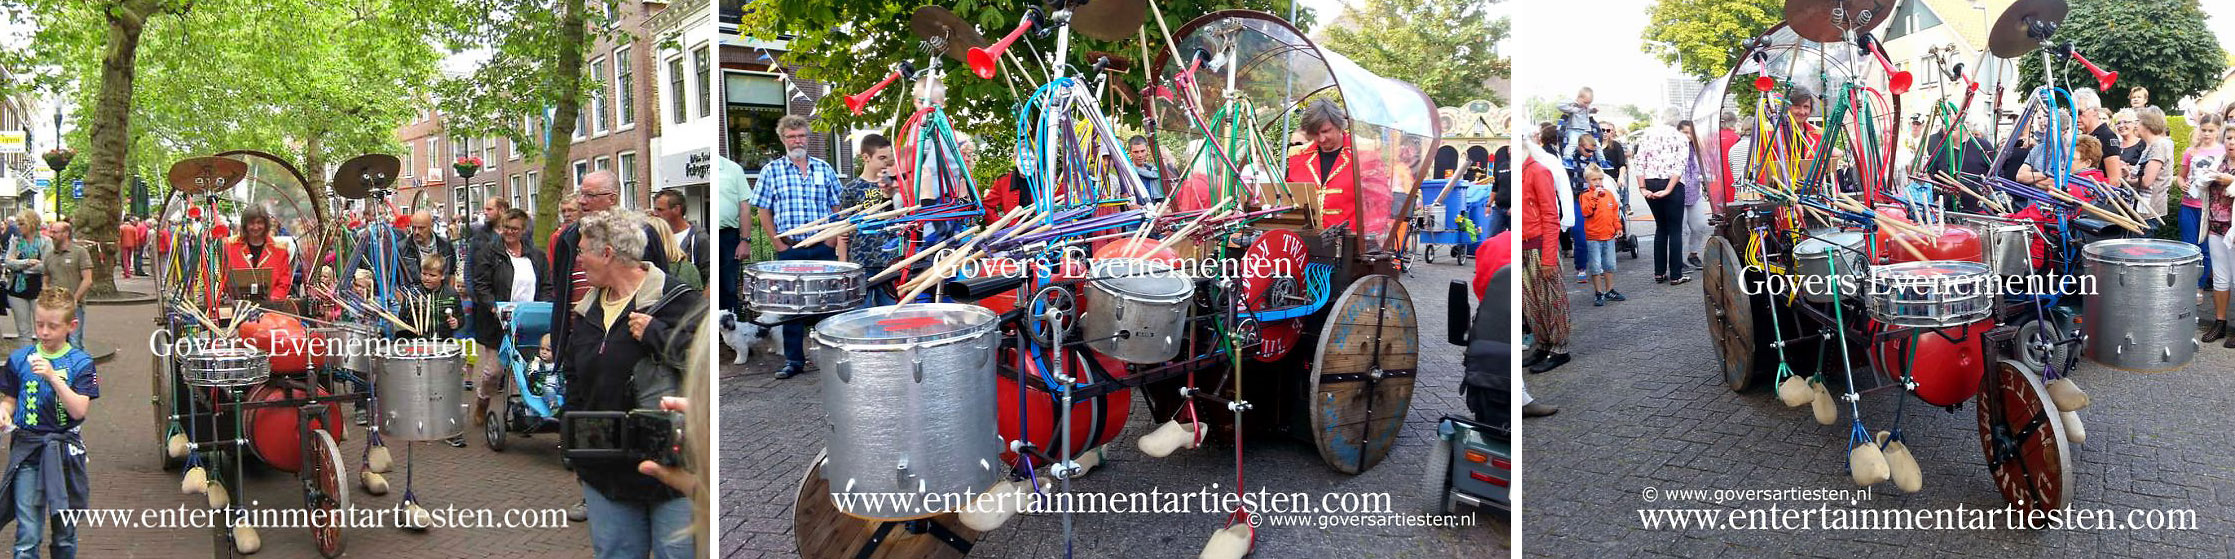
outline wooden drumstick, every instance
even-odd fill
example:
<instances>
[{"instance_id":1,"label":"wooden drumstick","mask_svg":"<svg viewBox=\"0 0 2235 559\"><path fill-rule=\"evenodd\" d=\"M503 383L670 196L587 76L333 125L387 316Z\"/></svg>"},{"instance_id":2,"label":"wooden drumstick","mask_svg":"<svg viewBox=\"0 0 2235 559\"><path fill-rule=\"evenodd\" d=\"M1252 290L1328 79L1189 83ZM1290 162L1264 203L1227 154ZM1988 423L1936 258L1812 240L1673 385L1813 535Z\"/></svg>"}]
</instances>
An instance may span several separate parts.
<instances>
[{"instance_id":1,"label":"wooden drumstick","mask_svg":"<svg viewBox=\"0 0 2235 559\"><path fill-rule=\"evenodd\" d=\"M934 254L951 243L955 238L966 237L974 234L979 231L979 227L974 226L955 237L950 238L918 250L915 254L896 262L869 279L866 283L871 284L878 283L901 272L914 263Z\"/></svg>"},{"instance_id":2,"label":"wooden drumstick","mask_svg":"<svg viewBox=\"0 0 2235 559\"><path fill-rule=\"evenodd\" d=\"M853 214L867 211L873 212L892 204L892 200L888 199L884 202L873 204L863 204L843 209L801 226L779 233L778 236L788 237L805 234L840 224L846 221L838 219ZM887 212L879 215L887 215L892 212Z\"/></svg>"},{"instance_id":3,"label":"wooden drumstick","mask_svg":"<svg viewBox=\"0 0 2235 559\"><path fill-rule=\"evenodd\" d=\"M912 286L920 288L927 278L939 277L942 270L950 271L964 261L977 258L971 254L983 255L984 251L975 249L982 243L987 241L990 236L1013 221L1031 215L1036 215L1030 207L1019 206L999 220L985 229L986 234L974 237L958 248L956 258L944 259L936 262L926 274L911 281L905 288ZM920 293L921 289L915 289L911 292ZM900 299L904 302L914 297Z\"/></svg>"},{"instance_id":4,"label":"wooden drumstick","mask_svg":"<svg viewBox=\"0 0 2235 559\"><path fill-rule=\"evenodd\" d=\"M915 286L908 291L906 295L897 299L902 302L912 301L924 291L940 283L942 278L953 273L954 269L959 267L962 263L975 260L985 255L987 251L979 250L963 258L952 259L945 265L928 272L916 281Z\"/></svg>"}]
</instances>

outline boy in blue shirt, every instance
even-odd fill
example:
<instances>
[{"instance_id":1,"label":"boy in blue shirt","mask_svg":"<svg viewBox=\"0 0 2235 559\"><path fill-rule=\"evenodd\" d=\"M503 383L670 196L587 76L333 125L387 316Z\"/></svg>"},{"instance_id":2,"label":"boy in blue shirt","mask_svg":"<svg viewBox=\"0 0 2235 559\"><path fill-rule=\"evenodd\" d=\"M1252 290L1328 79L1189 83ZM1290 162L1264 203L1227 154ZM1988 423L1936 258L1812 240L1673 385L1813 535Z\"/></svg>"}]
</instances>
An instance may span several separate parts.
<instances>
[{"instance_id":1,"label":"boy in blue shirt","mask_svg":"<svg viewBox=\"0 0 2235 559\"><path fill-rule=\"evenodd\" d=\"M10 520L17 522L14 557L34 557L51 521L53 539L49 545L49 556L58 559L75 557L76 527L52 519L62 508L81 509L88 507L89 480L86 473L85 450L79 429L100 391L92 357L69 343L68 336L78 328L74 294L57 287L43 290L35 303L34 324L38 343L15 351L0 370L0 430L12 430L4 490L0 492L13 507L0 507L0 525Z\"/></svg>"}]
</instances>

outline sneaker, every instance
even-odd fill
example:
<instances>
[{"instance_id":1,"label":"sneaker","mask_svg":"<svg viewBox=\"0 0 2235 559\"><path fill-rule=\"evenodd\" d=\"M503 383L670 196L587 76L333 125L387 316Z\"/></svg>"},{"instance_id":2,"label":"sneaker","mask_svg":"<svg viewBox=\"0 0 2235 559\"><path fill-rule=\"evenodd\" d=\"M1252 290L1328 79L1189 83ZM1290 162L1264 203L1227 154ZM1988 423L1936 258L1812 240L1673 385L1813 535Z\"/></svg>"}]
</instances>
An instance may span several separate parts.
<instances>
[{"instance_id":1,"label":"sneaker","mask_svg":"<svg viewBox=\"0 0 2235 559\"><path fill-rule=\"evenodd\" d=\"M1698 254L1692 254L1687 257L1687 263L1695 269L1703 267L1703 262Z\"/></svg>"},{"instance_id":2,"label":"sneaker","mask_svg":"<svg viewBox=\"0 0 2235 559\"><path fill-rule=\"evenodd\" d=\"M577 503L568 508L566 515L570 522L585 522L587 518L586 501L578 501Z\"/></svg>"},{"instance_id":3,"label":"sneaker","mask_svg":"<svg viewBox=\"0 0 2235 559\"><path fill-rule=\"evenodd\" d=\"M445 440L448 445L454 448L464 448L467 444L464 435L462 434Z\"/></svg>"},{"instance_id":4,"label":"sneaker","mask_svg":"<svg viewBox=\"0 0 2235 559\"><path fill-rule=\"evenodd\" d=\"M1553 353L1549 356L1535 365L1528 367L1528 372L1534 374L1543 373L1557 368L1569 362L1572 358L1566 353Z\"/></svg>"},{"instance_id":5,"label":"sneaker","mask_svg":"<svg viewBox=\"0 0 2235 559\"><path fill-rule=\"evenodd\" d=\"M19 338L19 335L15 333L7 333L5 334L0 334L0 339L13 340Z\"/></svg>"},{"instance_id":6,"label":"sneaker","mask_svg":"<svg viewBox=\"0 0 2235 559\"><path fill-rule=\"evenodd\" d=\"M1626 296L1622 295L1616 290L1609 290L1606 294L1606 298L1609 300L1618 302L1627 300Z\"/></svg>"},{"instance_id":7,"label":"sneaker","mask_svg":"<svg viewBox=\"0 0 2235 559\"><path fill-rule=\"evenodd\" d=\"M1607 300L1606 294L1602 292L1596 293L1595 292L1593 306L1598 307L1603 307Z\"/></svg>"},{"instance_id":8,"label":"sneaker","mask_svg":"<svg viewBox=\"0 0 2235 559\"><path fill-rule=\"evenodd\" d=\"M1667 282L1671 285L1679 285L1691 281L1691 278L1687 275L1681 275Z\"/></svg>"},{"instance_id":9,"label":"sneaker","mask_svg":"<svg viewBox=\"0 0 2235 559\"><path fill-rule=\"evenodd\" d=\"M1655 283L1659 284L1663 284L1667 283L1668 279L1666 276L1656 275L1654 279Z\"/></svg>"},{"instance_id":10,"label":"sneaker","mask_svg":"<svg viewBox=\"0 0 2235 559\"><path fill-rule=\"evenodd\" d=\"M1588 279L1588 275L1584 272L1577 272L1576 281L1577 284L1587 283Z\"/></svg>"},{"instance_id":11,"label":"sneaker","mask_svg":"<svg viewBox=\"0 0 2235 559\"><path fill-rule=\"evenodd\" d=\"M800 374L804 372L804 364L800 363L790 363L777 372L773 377L777 379L787 379Z\"/></svg>"},{"instance_id":12,"label":"sneaker","mask_svg":"<svg viewBox=\"0 0 2235 559\"><path fill-rule=\"evenodd\" d=\"M1558 412L1558 408L1544 404L1532 402L1523 406L1522 413L1525 418L1531 418L1551 416Z\"/></svg>"},{"instance_id":13,"label":"sneaker","mask_svg":"<svg viewBox=\"0 0 2235 559\"><path fill-rule=\"evenodd\" d=\"M370 422L369 412L361 408L353 411L353 422L359 426L368 426Z\"/></svg>"}]
</instances>

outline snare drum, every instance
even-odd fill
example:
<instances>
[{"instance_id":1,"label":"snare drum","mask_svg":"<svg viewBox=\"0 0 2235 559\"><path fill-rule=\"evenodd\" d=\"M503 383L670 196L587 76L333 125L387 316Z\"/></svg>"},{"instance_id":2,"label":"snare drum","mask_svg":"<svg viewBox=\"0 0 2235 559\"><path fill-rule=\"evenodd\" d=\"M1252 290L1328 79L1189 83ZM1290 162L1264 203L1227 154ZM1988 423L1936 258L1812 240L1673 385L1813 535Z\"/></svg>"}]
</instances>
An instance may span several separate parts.
<instances>
[{"instance_id":1,"label":"snare drum","mask_svg":"<svg viewBox=\"0 0 2235 559\"><path fill-rule=\"evenodd\" d=\"M1834 231L1819 234L1796 245L1793 255L1797 274L1813 278L1831 278L1835 263L1839 278L1837 288L1841 299L1854 300L1860 287L1856 280L1863 275L1865 233ZM1810 279L1796 283L1804 298L1813 303L1827 303L1833 300L1828 279Z\"/></svg>"},{"instance_id":2,"label":"snare drum","mask_svg":"<svg viewBox=\"0 0 2235 559\"><path fill-rule=\"evenodd\" d=\"M1125 362L1139 364L1161 364L1179 355L1194 291L1194 282L1164 263L1128 258L1097 260L1092 268L1095 279L1086 286L1086 304L1078 321L1090 348Z\"/></svg>"},{"instance_id":3,"label":"snare drum","mask_svg":"<svg viewBox=\"0 0 2235 559\"><path fill-rule=\"evenodd\" d=\"M2135 372L2167 371L2184 367L2191 361L2199 344L2194 332L2196 282L2202 271L2202 253L2196 245L2160 239L2117 239L2089 243L2082 248L2086 277L2093 282L2097 294L2086 301L2082 311L2083 357L2108 367Z\"/></svg>"},{"instance_id":4,"label":"snare drum","mask_svg":"<svg viewBox=\"0 0 2235 559\"><path fill-rule=\"evenodd\" d=\"M829 261L765 261L747 265L744 273L746 280L744 292L750 309L763 313L789 315L807 315L840 312L859 307L866 297L863 269L856 263Z\"/></svg>"},{"instance_id":5,"label":"snare drum","mask_svg":"<svg viewBox=\"0 0 2235 559\"><path fill-rule=\"evenodd\" d=\"M462 349L453 343L431 340L401 340L380 356L380 373L374 387L381 411L382 435L405 441L428 441L443 440L462 434L466 426L466 414L463 390L464 361Z\"/></svg>"},{"instance_id":6,"label":"snare drum","mask_svg":"<svg viewBox=\"0 0 2235 559\"><path fill-rule=\"evenodd\" d=\"M238 387L254 385L266 381L270 376L271 371L267 355L252 348L244 347L200 347L181 357L181 380L189 386L204 387Z\"/></svg>"},{"instance_id":7,"label":"snare drum","mask_svg":"<svg viewBox=\"0 0 2235 559\"><path fill-rule=\"evenodd\" d=\"M829 427L827 442L829 459L822 472L833 490L859 493L975 495L988 489L1009 467L999 459L1005 446L995 421L996 348L999 344L998 315L980 306L945 303L898 305L851 311L823 320L808 336L811 354L823 365L822 400ZM863 519L908 520L949 512L962 503L908 499L906 505L850 513Z\"/></svg>"},{"instance_id":8,"label":"snare drum","mask_svg":"<svg viewBox=\"0 0 2235 559\"><path fill-rule=\"evenodd\" d=\"M1875 267L1870 273L1867 310L1870 317L1886 324L1913 327L1946 327L1970 324L1988 316L1993 312L1996 294L1990 284L1994 276L1985 264L1971 261L1923 261L1898 263Z\"/></svg>"},{"instance_id":9,"label":"snare drum","mask_svg":"<svg viewBox=\"0 0 2235 559\"><path fill-rule=\"evenodd\" d=\"M1996 274L2004 276L2022 276L2032 274L2034 261L2031 257L2031 236L2034 226L2024 223L1982 223L1975 226L1984 244L1984 261Z\"/></svg>"}]
</instances>

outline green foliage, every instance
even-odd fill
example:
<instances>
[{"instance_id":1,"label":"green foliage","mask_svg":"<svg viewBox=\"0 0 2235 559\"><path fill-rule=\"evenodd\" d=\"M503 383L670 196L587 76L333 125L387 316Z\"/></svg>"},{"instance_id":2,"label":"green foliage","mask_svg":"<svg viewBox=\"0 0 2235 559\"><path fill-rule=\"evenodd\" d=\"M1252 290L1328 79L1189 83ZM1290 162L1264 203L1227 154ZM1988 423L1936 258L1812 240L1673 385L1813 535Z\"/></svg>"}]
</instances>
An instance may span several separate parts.
<instances>
[{"instance_id":1,"label":"green foliage","mask_svg":"<svg viewBox=\"0 0 2235 559\"><path fill-rule=\"evenodd\" d=\"M1528 120L1522 125L1523 134L1533 134L1540 123L1557 121L1561 115L1558 109L1558 104L1571 100L1566 98L1554 98L1538 96L1525 100L1524 113Z\"/></svg>"},{"instance_id":2,"label":"green foliage","mask_svg":"<svg viewBox=\"0 0 2235 559\"><path fill-rule=\"evenodd\" d=\"M1680 70L1705 82L1724 76L1744 52L1741 43L1762 33L1782 20L1783 0L1659 0L1648 9L1649 22L1643 35L1643 40L1671 44L1674 48L1649 44L1642 47L1664 62L1674 64L1681 62Z\"/></svg>"},{"instance_id":3,"label":"green foliage","mask_svg":"<svg viewBox=\"0 0 2235 559\"><path fill-rule=\"evenodd\" d=\"M1511 30L1509 18L1491 19L1488 15L1489 0L1470 0L1455 2L1425 2L1409 0L1361 0L1322 30L1321 46L1350 58L1367 70L1381 76L1404 80L1416 85L1439 106L1454 106L1479 97L1503 106L1507 100L1485 85L1494 78L1511 78L1511 60L1487 47L1503 40Z\"/></svg>"},{"instance_id":4,"label":"green foliage","mask_svg":"<svg viewBox=\"0 0 2235 559\"><path fill-rule=\"evenodd\" d=\"M2177 100L2217 87L2228 62L2205 21L2197 0L2073 0L2070 13L2053 39L2071 43L2084 56L2104 70L2120 72L2114 91L2101 93L2108 104L2123 107L2130 87L2141 86L2151 91L2150 103L2172 113ZM2060 61L2057 65L2056 82L2066 87L2095 87L2096 79L2077 61ZM2027 90L2039 85L2043 74L2041 56L2036 53L2020 58L2021 86Z\"/></svg>"}]
</instances>

